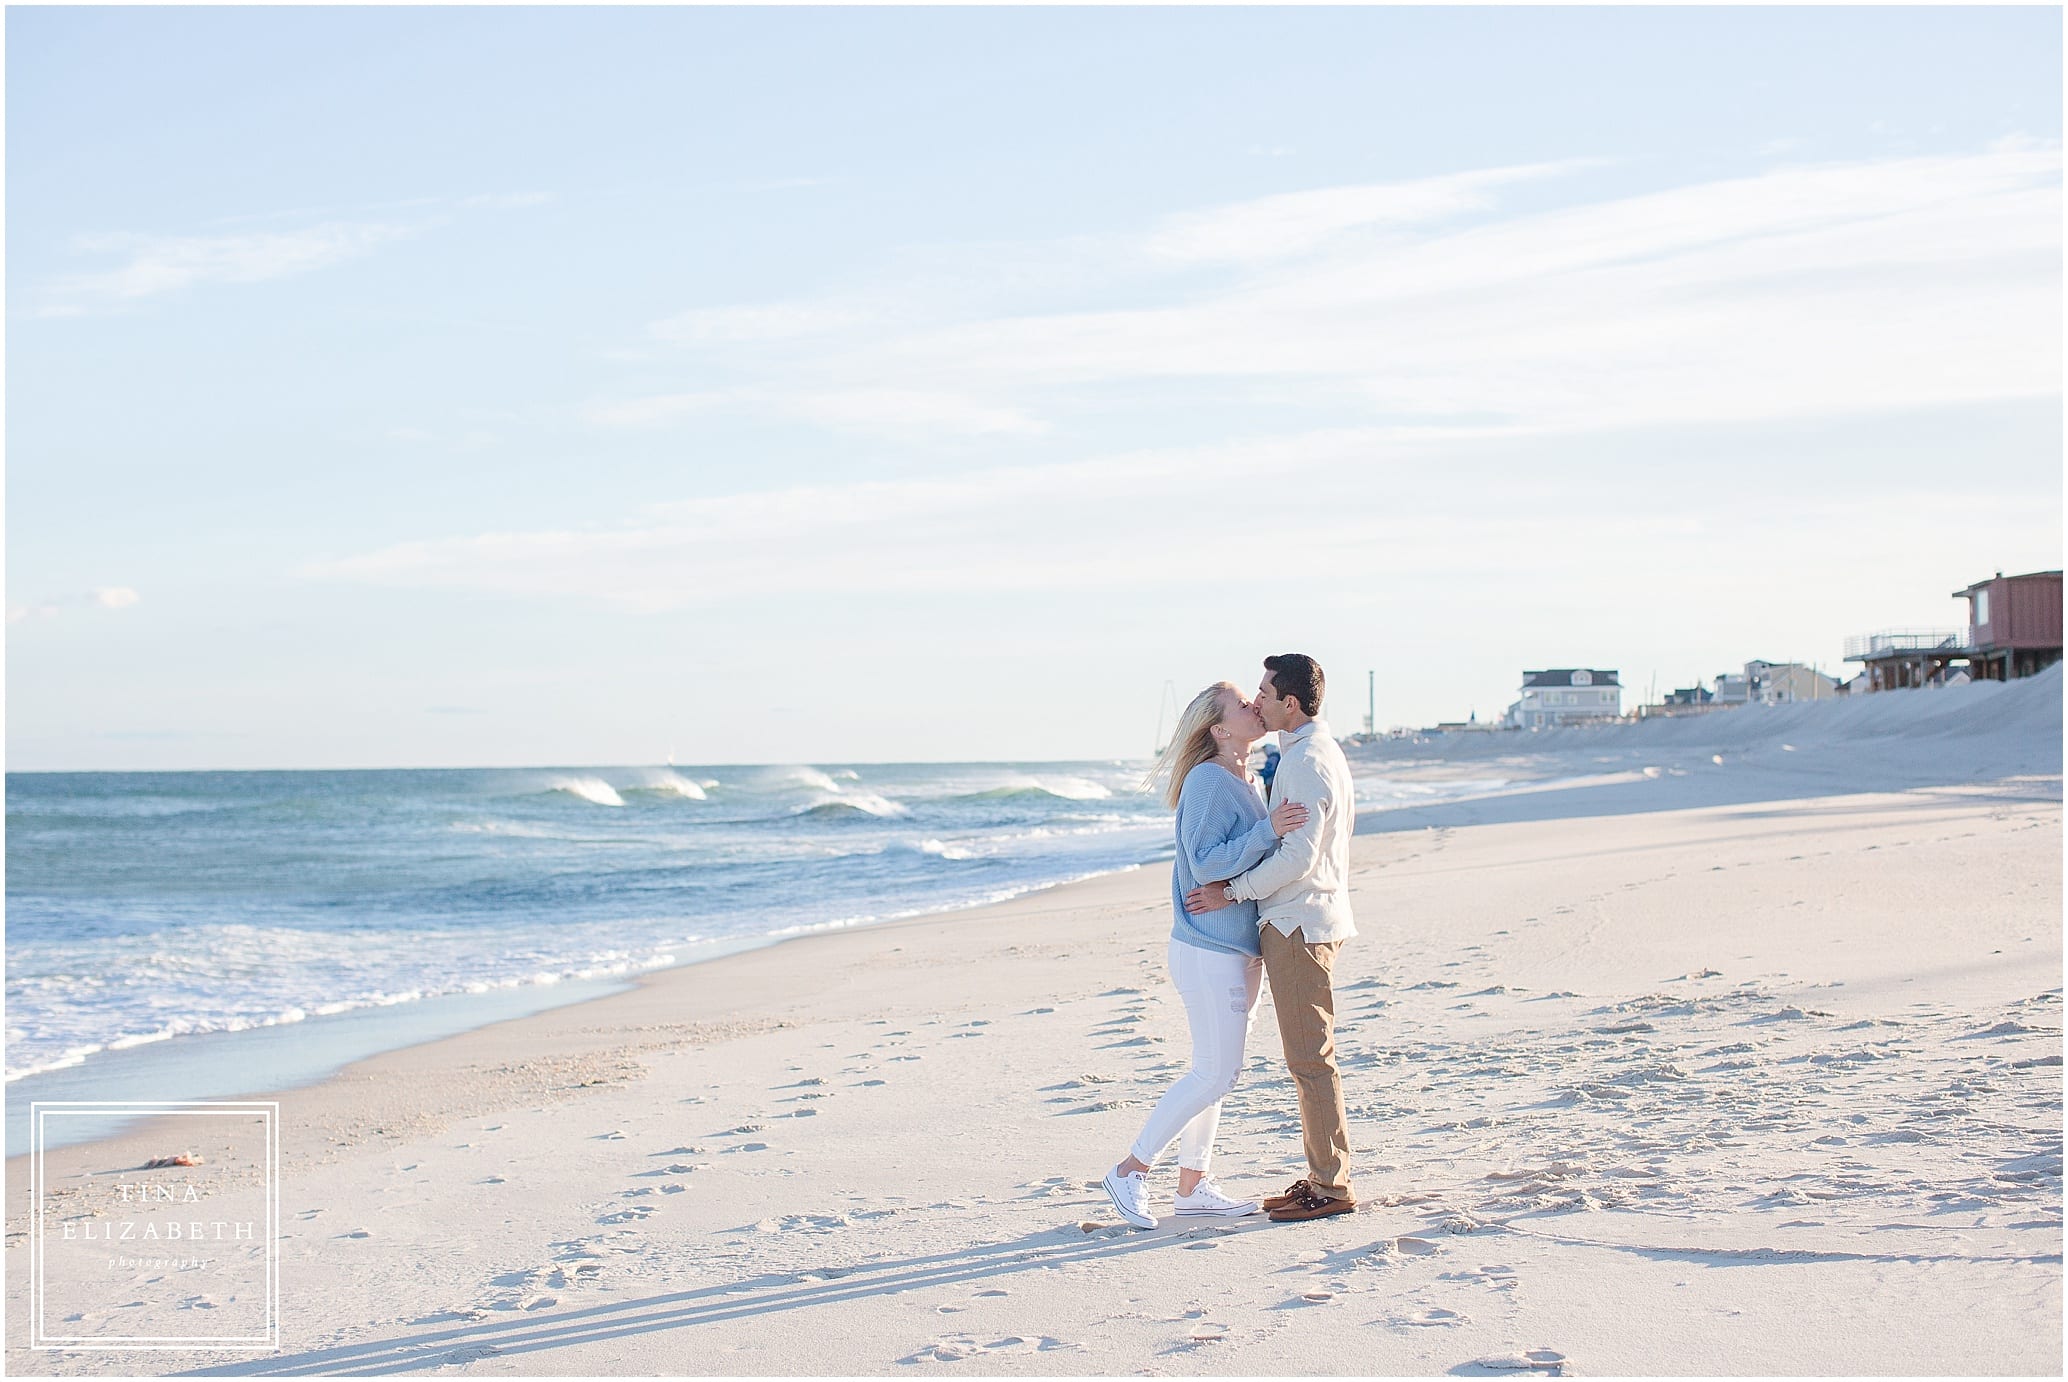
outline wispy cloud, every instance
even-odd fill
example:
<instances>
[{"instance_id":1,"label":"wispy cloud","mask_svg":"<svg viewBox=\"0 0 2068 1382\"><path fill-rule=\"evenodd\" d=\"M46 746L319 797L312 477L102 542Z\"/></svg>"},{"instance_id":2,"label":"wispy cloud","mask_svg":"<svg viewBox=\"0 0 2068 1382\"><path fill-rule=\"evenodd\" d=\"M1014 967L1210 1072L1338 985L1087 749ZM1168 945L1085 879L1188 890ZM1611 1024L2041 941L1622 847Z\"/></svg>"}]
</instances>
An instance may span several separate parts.
<instances>
[{"instance_id":1,"label":"wispy cloud","mask_svg":"<svg viewBox=\"0 0 2068 1382\"><path fill-rule=\"evenodd\" d=\"M1045 430L1045 425L1013 407L988 405L970 397L936 390L901 388L862 388L803 394L793 401L805 415L830 426L895 437L921 436L946 432L972 435L1029 434Z\"/></svg>"},{"instance_id":2,"label":"wispy cloud","mask_svg":"<svg viewBox=\"0 0 2068 1382\"><path fill-rule=\"evenodd\" d=\"M1600 160L1579 159L1470 172L1397 183L1327 188L1270 196L1220 208L1177 216L1149 235L1146 248L1152 256L1186 262L1264 262L1310 252L1349 231L1424 225L1495 207L1497 190L1520 183L1558 178L1600 164Z\"/></svg>"},{"instance_id":3,"label":"wispy cloud","mask_svg":"<svg viewBox=\"0 0 2068 1382\"><path fill-rule=\"evenodd\" d=\"M1480 572L1576 541L1622 572L1684 561L1698 536L1718 552L1714 514L1736 507L1743 523L1771 521L1757 489L1650 483L1651 509L1589 515L1577 537L1558 469L1524 460L1517 449L1592 446L1591 434L1908 410L1951 403L2058 396L2061 158L2057 147L2013 140L1970 155L1777 168L1756 176L1510 211L1501 198L1527 181L1548 189L1580 161L1374 188L1325 189L1159 221L1133 236L1055 246L1072 270L1093 260L1124 308L967 312L964 303L996 303L997 273L959 294L937 279L913 295L878 282L823 299L699 309L655 325L711 385L592 404L590 420L611 428L689 425L711 409L763 410L837 429L897 436L1027 438L1122 387L1163 407L1267 396L1279 407L1311 405L1311 421L1288 436L992 468L960 478L786 488L651 508L614 527L467 534L361 552L307 568L316 578L597 599L648 611L696 606L729 591L1136 590L1197 580L1199 532L1298 533L1304 569L1375 572L1411 585L1469 549ZM1870 501L1904 523L1962 501L1884 486ZM1476 490L1458 466L1474 446L1507 448ZM1857 497L1819 498L1834 530ZM1555 535L1541 515L1567 511Z\"/></svg>"},{"instance_id":4,"label":"wispy cloud","mask_svg":"<svg viewBox=\"0 0 2068 1382\"><path fill-rule=\"evenodd\" d=\"M1472 579L1520 592L1567 563L1624 581L1632 570L1681 570L1712 560L1724 569L1750 529L1837 531L1849 524L1987 521L1990 496L1889 485L1865 499L1840 486L1793 496L1785 521L1776 521L1770 488L1716 485L1706 469L1687 484L1663 480L1576 515L1570 508L1572 474L1531 439L1481 439L1486 451L1460 458L1455 440L1412 429L1356 428L1214 445L1115 453L1050 465L1005 466L943 478L802 485L653 505L622 523L465 534L404 543L309 564L302 577L409 589L460 590L527 598L593 600L644 613L697 608L756 594L893 595L1042 591L1139 599L1150 590L1189 592L1210 603L1252 586L1275 550L1278 574L1315 598L1375 602L1423 589L1469 551Z\"/></svg>"},{"instance_id":5,"label":"wispy cloud","mask_svg":"<svg viewBox=\"0 0 2068 1382\"><path fill-rule=\"evenodd\" d=\"M467 196L459 199L456 204L464 208L509 209L522 209L547 204L554 199L551 193L540 191L529 191L512 193L486 193Z\"/></svg>"},{"instance_id":6,"label":"wispy cloud","mask_svg":"<svg viewBox=\"0 0 2068 1382\"><path fill-rule=\"evenodd\" d=\"M1503 200L1527 183L1556 203L1559 181L1598 162L1576 159L1389 184L1294 192L1168 218L1134 236L1002 249L988 272L980 255L957 283L855 284L836 298L702 309L655 324L654 335L722 359L740 378L732 394L833 427L852 426L870 412L827 399L965 399L964 405L905 409L907 432L969 433L972 419L993 417L1001 434L1034 432L1119 385L1152 390L1181 408L1189 388L1221 401L1263 390L1340 418L1419 418L1437 428L1459 416L1548 431L1765 419L2056 394L2060 375L2061 154L2057 145L2009 139L1973 154L1777 167L1762 174L1515 212ZM1104 277L1106 291L1071 296L1155 304L1087 310L968 310L992 301L1046 251L1063 279Z\"/></svg>"},{"instance_id":7,"label":"wispy cloud","mask_svg":"<svg viewBox=\"0 0 2068 1382\"><path fill-rule=\"evenodd\" d=\"M829 334L859 323L864 318L851 308L833 303L781 303L705 308L688 311L652 324L649 333L662 341L695 345L726 345L755 342L784 341Z\"/></svg>"},{"instance_id":8,"label":"wispy cloud","mask_svg":"<svg viewBox=\"0 0 2068 1382\"><path fill-rule=\"evenodd\" d=\"M158 237L128 234L105 234L80 237L76 246L86 253L121 256L124 262L104 271L63 276L48 285L44 315L76 315L210 283L252 283L303 274L361 256L417 233L417 228L397 223L328 223L296 230L210 236Z\"/></svg>"},{"instance_id":9,"label":"wispy cloud","mask_svg":"<svg viewBox=\"0 0 2068 1382\"><path fill-rule=\"evenodd\" d=\"M834 430L891 438L917 438L948 433L974 436L1040 433L1046 425L1013 407L990 405L975 397L937 390L893 388L776 391L744 388L640 396L592 403L583 411L590 422L610 428L649 428L668 424L684 417L729 408L798 415Z\"/></svg>"},{"instance_id":10,"label":"wispy cloud","mask_svg":"<svg viewBox=\"0 0 2068 1382\"><path fill-rule=\"evenodd\" d=\"M127 609L138 604L142 598L135 589L120 585L20 604L8 605L6 612L6 623L13 625L31 620L57 617L68 609L93 608L112 610Z\"/></svg>"},{"instance_id":11,"label":"wispy cloud","mask_svg":"<svg viewBox=\"0 0 2068 1382\"><path fill-rule=\"evenodd\" d=\"M117 258L113 267L59 276L42 285L39 315L50 317L77 316L112 310L208 284L261 282L299 276L359 258L452 222L454 212L526 209L552 200L550 193L532 191L411 200L389 204L388 211L422 212L414 218L357 219L352 213L331 214L313 223L284 229L189 235L95 233L76 236L72 245L82 254ZM301 219L311 214L303 212L244 220Z\"/></svg>"},{"instance_id":12,"label":"wispy cloud","mask_svg":"<svg viewBox=\"0 0 2068 1382\"><path fill-rule=\"evenodd\" d=\"M732 396L720 391L709 391L641 396L592 404L585 411L590 422L607 427L648 427L734 401Z\"/></svg>"},{"instance_id":13,"label":"wispy cloud","mask_svg":"<svg viewBox=\"0 0 2068 1382\"><path fill-rule=\"evenodd\" d=\"M406 543L306 566L304 577L419 588L446 588L595 598L651 612L729 599L739 591L1095 588L1107 582L1187 580L1182 552L1190 538L1156 519L1174 492L1182 495L1211 475L1246 475L1259 464L1357 455L1360 438L1317 436L1292 444L1264 443L1198 452L1152 452L1051 466L1004 467L957 478L818 485L658 504L618 527L501 532Z\"/></svg>"}]
</instances>

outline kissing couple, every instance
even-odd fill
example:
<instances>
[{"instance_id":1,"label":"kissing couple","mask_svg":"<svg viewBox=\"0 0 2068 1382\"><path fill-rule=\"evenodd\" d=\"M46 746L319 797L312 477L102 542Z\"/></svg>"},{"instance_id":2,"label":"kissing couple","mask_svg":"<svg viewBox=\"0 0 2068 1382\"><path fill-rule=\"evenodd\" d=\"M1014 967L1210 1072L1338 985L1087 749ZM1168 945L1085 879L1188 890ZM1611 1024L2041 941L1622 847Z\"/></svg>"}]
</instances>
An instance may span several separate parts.
<instances>
[{"instance_id":1,"label":"kissing couple","mask_svg":"<svg viewBox=\"0 0 2068 1382\"><path fill-rule=\"evenodd\" d=\"M1178 1217L1238 1218L1264 1209L1275 1222L1315 1219L1355 1210L1348 1180L1347 1120L1335 1054L1332 969L1341 944L1355 934L1346 884L1356 808L1348 763L1320 714L1325 684L1320 664L1302 653L1269 656L1253 703L1228 681L1208 687L1193 698L1144 786L1168 774L1164 799L1176 812L1176 851L1172 890L1174 921L1167 955L1171 978L1185 1004L1193 1045L1190 1069L1160 1098L1125 1157L1104 1175L1104 1187L1122 1218L1141 1228L1156 1228L1147 1174L1173 1140L1178 1143L1178 1185L1171 1212ZM1225 1193L1208 1175L1222 1100L1239 1081L1248 1033L1265 975L1270 983L1287 1066L1297 1087L1308 1174L1260 1203ZM1279 734L1281 755L1266 798L1247 766L1252 747L1267 731Z\"/></svg>"}]
</instances>

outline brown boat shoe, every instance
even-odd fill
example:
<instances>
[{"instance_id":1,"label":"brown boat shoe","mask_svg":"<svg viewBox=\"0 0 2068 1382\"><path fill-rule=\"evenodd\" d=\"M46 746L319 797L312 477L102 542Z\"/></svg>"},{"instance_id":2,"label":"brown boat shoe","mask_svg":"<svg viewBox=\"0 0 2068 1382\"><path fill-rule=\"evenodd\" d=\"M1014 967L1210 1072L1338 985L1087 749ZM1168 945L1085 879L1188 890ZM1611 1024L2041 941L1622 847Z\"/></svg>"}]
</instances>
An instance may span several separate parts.
<instances>
[{"instance_id":1,"label":"brown boat shoe","mask_svg":"<svg viewBox=\"0 0 2068 1382\"><path fill-rule=\"evenodd\" d=\"M1347 1196L1338 1198L1319 1195L1310 1188L1297 1199L1268 1211L1268 1217L1275 1222L1295 1222L1354 1212L1356 1208L1355 1200Z\"/></svg>"},{"instance_id":2,"label":"brown boat shoe","mask_svg":"<svg viewBox=\"0 0 2068 1382\"><path fill-rule=\"evenodd\" d=\"M1304 1177L1292 1183L1285 1191L1279 1194L1265 1197L1261 1202L1261 1206L1267 1213L1296 1202L1311 1192L1312 1188L1311 1183Z\"/></svg>"}]
</instances>

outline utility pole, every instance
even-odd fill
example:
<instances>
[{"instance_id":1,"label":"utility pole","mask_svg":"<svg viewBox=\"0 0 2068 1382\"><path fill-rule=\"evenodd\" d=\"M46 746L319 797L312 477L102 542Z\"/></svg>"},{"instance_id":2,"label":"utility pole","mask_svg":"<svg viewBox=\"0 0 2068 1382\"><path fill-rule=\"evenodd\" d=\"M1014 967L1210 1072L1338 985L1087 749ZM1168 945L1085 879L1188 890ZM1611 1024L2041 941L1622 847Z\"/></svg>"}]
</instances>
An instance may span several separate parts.
<instances>
[{"instance_id":1,"label":"utility pole","mask_svg":"<svg viewBox=\"0 0 2068 1382\"><path fill-rule=\"evenodd\" d=\"M1365 722L1365 730L1368 735L1375 735L1376 730L1375 711L1375 671L1368 671L1368 710Z\"/></svg>"}]
</instances>

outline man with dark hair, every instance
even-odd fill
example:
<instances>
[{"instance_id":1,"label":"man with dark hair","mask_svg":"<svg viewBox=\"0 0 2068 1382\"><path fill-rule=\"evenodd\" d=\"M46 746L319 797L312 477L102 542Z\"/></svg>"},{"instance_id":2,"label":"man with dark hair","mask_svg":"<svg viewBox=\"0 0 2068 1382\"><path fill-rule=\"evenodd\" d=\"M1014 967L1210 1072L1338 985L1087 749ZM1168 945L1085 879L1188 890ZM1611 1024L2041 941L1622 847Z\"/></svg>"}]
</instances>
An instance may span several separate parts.
<instances>
[{"instance_id":1,"label":"man with dark hair","mask_svg":"<svg viewBox=\"0 0 2068 1382\"><path fill-rule=\"evenodd\" d=\"M1348 898L1349 846L1355 823L1354 791L1346 759L1319 713L1326 684L1319 663L1302 653L1268 656L1255 705L1267 728L1279 733L1282 754L1270 791L1271 806L1294 799L1309 806L1308 823L1284 836L1277 850L1252 869L1227 882L1204 885L1186 895L1187 911L1199 913L1250 900L1259 902L1259 937L1287 1061L1298 1090L1308 1175L1262 1203L1274 1221L1327 1217L1356 1209L1349 1183L1347 1120L1335 1050L1332 966L1343 942L1356 934Z\"/></svg>"},{"instance_id":2,"label":"man with dark hair","mask_svg":"<svg viewBox=\"0 0 2068 1382\"><path fill-rule=\"evenodd\" d=\"M1270 656L1264 659L1266 680L1280 697L1292 697L1298 704L1298 711L1307 719L1318 717L1325 692L1325 677L1319 664L1309 656L1295 653Z\"/></svg>"}]
</instances>

